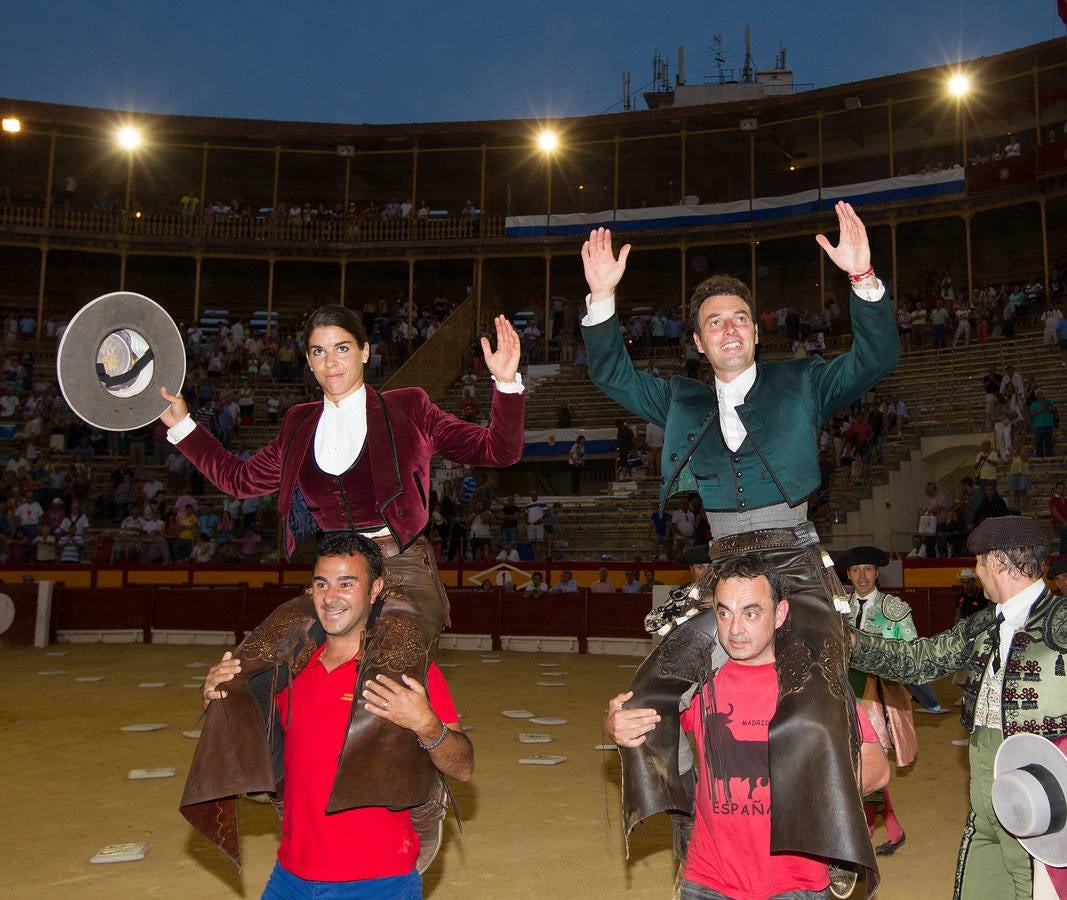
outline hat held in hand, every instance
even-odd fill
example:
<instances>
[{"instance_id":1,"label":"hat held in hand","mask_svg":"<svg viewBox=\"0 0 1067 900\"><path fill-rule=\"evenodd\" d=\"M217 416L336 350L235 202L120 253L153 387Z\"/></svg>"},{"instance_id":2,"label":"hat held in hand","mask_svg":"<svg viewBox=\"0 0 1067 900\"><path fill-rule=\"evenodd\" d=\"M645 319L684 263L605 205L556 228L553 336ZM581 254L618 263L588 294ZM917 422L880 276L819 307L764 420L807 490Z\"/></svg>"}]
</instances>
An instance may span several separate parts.
<instances>
[{"instance_id":1,"label":"hat held in hand","mask_svg":"<svg viewBox=\"0 0 1067 900\"><path fill-rule=\"evenodd\" d=\"M1064 789L1067 784L1067 757L1055 743L1039 735L1020 732L1005 739L998 750L994 762L994 781L992 789L992 803L998 819L1007 831L1015 836L1026 851L1037 860L1053 867L1067 867L1067 796Z\"/></svg>"},{"instance_id":2,"label":"hat held in hand","mask_svg":"<svg viewBox=\"0 0 1067 900\"><path fill-rule=\"evenodd\" d=\"M101 295L77 312L65 330L58 349L57 372L61 392L74 413L91 425L108 431L130 431L154 422L169 406L159 393L162 386L173 392L180 391L185 378L186 358L182 337L172 318L158 303L140 294L122 291Z\"/></svg>"}]
</instances>

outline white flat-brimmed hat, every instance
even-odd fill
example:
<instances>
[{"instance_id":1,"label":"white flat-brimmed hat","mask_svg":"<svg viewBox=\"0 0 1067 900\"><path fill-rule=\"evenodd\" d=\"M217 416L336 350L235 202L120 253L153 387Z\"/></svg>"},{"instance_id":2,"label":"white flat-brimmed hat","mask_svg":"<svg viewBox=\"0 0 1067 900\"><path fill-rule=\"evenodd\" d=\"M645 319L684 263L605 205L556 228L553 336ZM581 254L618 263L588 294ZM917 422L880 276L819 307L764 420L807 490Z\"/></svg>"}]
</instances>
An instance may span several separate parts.
<instances>
[{"instance_id":1,"label":"white flat-brimmed hat","mask_svg":"<svg viewBox=\"0 0 1067 900\"><path fill-rule=\"evenodd\" d=\"M167 409L168 403L160 396L160 386L175 394L181 390L186 370L186 356L181 334L170 315L158 303L140 294L123 291L106 294L96 298L76 313L65 330L58 349L57 372L60 388L72 411L89 424L108 431L130 431L152 423Z\"/></svg>"},{"instance_id":2,"label":"white flat-brimmed hat","mask_svg":"<svg viewBox=\"0 0 1067 900\"><path fill-rule=\"evenodd\" d=\"M1026 851L1038 861L1054 867L1067 867L1067 758L1058 745L1039 735L1023 733L1009 736L1001 745L995 757L992 802L997 816L1004 828L1017 839Z\"/></svg>"}]
</instances>

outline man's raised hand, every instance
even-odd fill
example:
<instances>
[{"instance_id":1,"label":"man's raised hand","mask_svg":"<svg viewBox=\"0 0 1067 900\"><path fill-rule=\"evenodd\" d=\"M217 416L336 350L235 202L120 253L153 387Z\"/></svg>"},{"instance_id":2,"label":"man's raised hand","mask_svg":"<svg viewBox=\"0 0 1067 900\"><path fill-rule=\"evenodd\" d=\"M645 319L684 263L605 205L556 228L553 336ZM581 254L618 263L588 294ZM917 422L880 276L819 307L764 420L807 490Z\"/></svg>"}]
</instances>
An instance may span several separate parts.
<instances>
[{"instance_id":1,"label":"man's raised hand","mask_svg":"<svg viewBox=\"0 0 1067 900\"><path fill-rule=\"evenodd\" d=\"M840 232L838 244L835 248L824 234L818 234L815 239L836 266L849 275L859 275L867 272L871 267L870 247L865 226L850 204L842 201L837 203L835 207Z\"/></svg>"},{"instance_id":2,"label":"man's raised hand","mask_svg":"<svg viewBox=\"0 0 1067 900\"><path fill-rule=\"evenodd\" d=\"M521 348L520 340L514 328L505 315L498 315L494 320L496 332L496 352L492 351L488 338L483 336L480 340L483 353L488 371L501 383L513 383L520 362Z\"/></svg>"},{"instance_id":3,"label":"man's raised hand","mask_svg":"<svg viewBox=\"0 0 1067 900\"><path fill-rule=\"evenodd\" d=\"M610 229L598 228L591 231L589 238L582 246L582 255L585 277L590 290L591 303L606 299L614 294L616 288L623 276L631 247L628 243L622 247L616 260L612 247L612 237Z\"/></svg>"}]
</instances>

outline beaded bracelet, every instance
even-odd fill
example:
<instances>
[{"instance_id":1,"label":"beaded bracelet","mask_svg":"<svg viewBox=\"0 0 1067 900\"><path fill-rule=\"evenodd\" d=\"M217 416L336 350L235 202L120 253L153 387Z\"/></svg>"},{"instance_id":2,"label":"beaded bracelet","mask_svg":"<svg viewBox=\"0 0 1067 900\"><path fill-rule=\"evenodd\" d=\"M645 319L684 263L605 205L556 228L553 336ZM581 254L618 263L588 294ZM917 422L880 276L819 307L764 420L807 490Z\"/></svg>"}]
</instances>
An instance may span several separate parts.
<instances>
[{"instance_id":1,"label":"beaded bracelet","mask_svg":"<svg viewBox=\"0 0 1067 900\"><path fill-rule=\"evenodd\" d=\"M423 744L420 738L417 737L417 743L420 748L427 752L431 752L439 747L447 737L449 730L450 730L446 724L442 722L442 730L440 734L431 744L427 745Z\"/></svg>"},{"instance_id":2,"label":"beaded bracelet","mask_svg":"<svg viewBox=\"0 0 1067 900\"><path fill-rule=\"evenodd\" d=\"M869 277L874 275L873 265L864 272L857 274L849 274L849 278L852 283L857 283L862 281Z\"/></svg>"}]
</instances>

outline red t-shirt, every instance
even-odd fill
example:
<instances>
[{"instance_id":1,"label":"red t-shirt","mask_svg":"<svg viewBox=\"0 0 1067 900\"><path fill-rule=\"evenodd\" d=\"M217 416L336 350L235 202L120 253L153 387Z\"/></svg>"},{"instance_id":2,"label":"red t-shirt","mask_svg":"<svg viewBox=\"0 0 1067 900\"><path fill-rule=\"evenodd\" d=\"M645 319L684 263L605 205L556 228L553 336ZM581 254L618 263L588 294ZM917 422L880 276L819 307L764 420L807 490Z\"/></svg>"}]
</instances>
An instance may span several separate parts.
<instances>
[{"instance_id":1,"label":"red t-shirt","mask_svg":"<svg viewBox=\"0 0 1067 900\"><path fill-rule=\"evenodd\" d=\"M771 801L768 753L768 728L777 706L778 680L774 664L748 667L729 660L714 676L715 707L724 724L721 757L713 753L713 759L721 758L729 777L730 801L726 799L723 781L716 773L707 771L704 750L704 731L697 718L701 705L697 700L680 716L683 729L694 734L699 765L695 822L687 853L684 878L739 900L759 900L792 890L821 891L829 884L827 864L821 859L791 854L770 854ZM878 740L865 716L859 715L863 742Z\"/></svg>"},{"instance_id":2,"label":"red t-shirt","mask_svg":"<svg viewBox=\"0 0 1067 900\"><path fill-rule=\"evenodd\" d=\"M289 721L288 687L276 696L276 705L285 733L284 762L284 812L278 860L285 870L303 879L318 881L344 881L405 875L413 869L419 850L419 841L411 825L409 811L391 811L381 807L364 807L327 815L325 811L350 718L358 667L354 659L328 673L320 661L322 645L292 684L292 717ZM446 683L436 664L430 664L427 685L431 707L443 723L452 724L459 720Z\"/></svg>"},{"instance_id":3,"label":"red t-shirt","mask_svg":"<svg viewBox=\"0 0 1067 900\"><path fill-rule=\"evenodd\" d=\"M1067 522L1067 498L1055 494L1050 497L1049 503L1050 509L1050 520L1053 527L1063 527Z\"/></svg>"}]
</instances>

